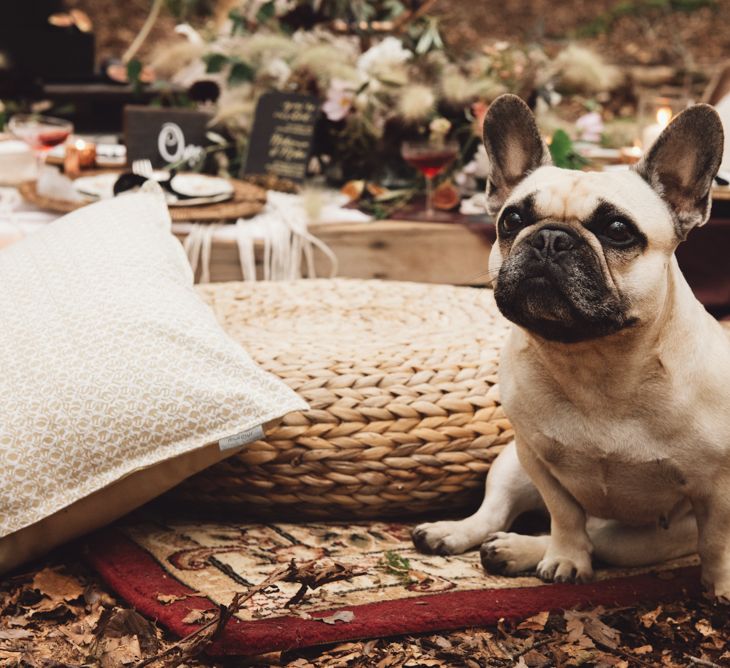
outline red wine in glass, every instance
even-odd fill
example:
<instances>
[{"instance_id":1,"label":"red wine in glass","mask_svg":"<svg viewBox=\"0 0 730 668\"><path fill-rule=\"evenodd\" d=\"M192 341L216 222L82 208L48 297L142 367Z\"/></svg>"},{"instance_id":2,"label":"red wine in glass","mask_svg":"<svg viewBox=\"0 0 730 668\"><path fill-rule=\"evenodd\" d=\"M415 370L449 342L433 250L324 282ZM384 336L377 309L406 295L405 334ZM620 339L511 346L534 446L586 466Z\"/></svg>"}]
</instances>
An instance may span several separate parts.
<instances>
[{"instance_id":1,"label":"red wine in glass","mask_svg":"<svg viewBox=\"0 0 730 668\"><path fill-rule=\"evenodd\" d=\"M404 142L401 148L401 154L405 161L423 174L426 181L426 216L430 218L434 215L432 200L432 181L434 177L445 169L458 155L459 145L455 142L437 142L425 140L412 142Z\"/></svg>"},{"instance_id":2,"label":"red wine in glass","mask_svg":"<svg viewBox=\"0 0 730 668\"><path fill-rule=\"evenodd\" d=\"M73 124L68 120L34 114L16 114L9 119L8 128L14 135L27 143L33 150L36 156L38 171L39 175L43 166L45 155L51 148L64 142L73 131Z\"/></svg>"},{"instance_id":3,"label":"red wine in glass","mask_svg":"<svg viewBox=\"0 0 730 668\"><path fill-rule=\"evenodd\" d=\"M54 129L39 132L36 138L38 148L43 149L49 149L64 142L71 134L71 129Z\"/></svg>"},{"instance_id":4,"label":"red wine in glass","mask_svg":"<svg viewBox=\"0 0 730 668\"><path fill-rule=\"evenodd\" d=\"M450 149L433 149L433 150L412 154L405 152L403 156L406 161L421 172L426 178L432 178L441 172L446 166L452 162L456 155L454 151Z\"/></svg>"}]
</instances>

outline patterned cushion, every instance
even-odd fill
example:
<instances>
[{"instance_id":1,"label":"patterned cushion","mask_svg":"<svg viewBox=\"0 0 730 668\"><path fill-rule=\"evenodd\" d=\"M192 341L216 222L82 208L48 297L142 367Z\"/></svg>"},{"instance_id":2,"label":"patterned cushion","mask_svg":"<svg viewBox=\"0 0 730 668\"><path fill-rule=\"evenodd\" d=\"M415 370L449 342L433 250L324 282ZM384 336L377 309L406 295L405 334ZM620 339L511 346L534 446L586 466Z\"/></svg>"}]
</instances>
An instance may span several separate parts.
<instances>
[{"instance_id":1,"label":"patterned cushion","mask_svg":"<svg viewBox=\"0 0 730 668\"><path fill-rule=\"evenodd\" d=\"M223 332L212 313L194 292L191 272L181 246L171 234L168 211L158 194L144 193L94 205L75 212L0 253L0 538L0 571L50 544L35 546L22 539L24 554L19 556L19 532L130 475L208 446L211 462L197 457L195 466L182 467L185 476L222 457L218 442L307 406L277 378L257 367L244 350ZM148 488L136 504L163 492L147 479ZM77 520L74 534L90 528ZM54 542L69 538L56 528ZM129 509L114 503L114 515ZM112 517L97 517L92 524L108 521ZM179 480L166 481L165 489Z\"/></svg>"}]
</instances>

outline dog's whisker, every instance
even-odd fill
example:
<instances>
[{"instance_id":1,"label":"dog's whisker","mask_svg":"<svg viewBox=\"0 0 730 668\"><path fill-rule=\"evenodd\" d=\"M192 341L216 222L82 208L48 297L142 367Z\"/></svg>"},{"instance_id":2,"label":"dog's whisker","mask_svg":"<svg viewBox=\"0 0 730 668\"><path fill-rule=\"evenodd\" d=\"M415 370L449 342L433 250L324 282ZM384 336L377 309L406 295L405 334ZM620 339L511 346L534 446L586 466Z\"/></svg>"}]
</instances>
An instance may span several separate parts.
<instances>
[{"instance_id":1,"label":"dog's whisker","mask_svg":"<svg viewBox=\"0 0 730 668\"><path fill-rule=\"evenodd\" d=\"M491 282L499 275L499 270L492 270L488 269L483 271L479 272L468 277L465 282L467 284L472 284L473 282L483 278L488 278Z\"/></svg>"}]
</instances>

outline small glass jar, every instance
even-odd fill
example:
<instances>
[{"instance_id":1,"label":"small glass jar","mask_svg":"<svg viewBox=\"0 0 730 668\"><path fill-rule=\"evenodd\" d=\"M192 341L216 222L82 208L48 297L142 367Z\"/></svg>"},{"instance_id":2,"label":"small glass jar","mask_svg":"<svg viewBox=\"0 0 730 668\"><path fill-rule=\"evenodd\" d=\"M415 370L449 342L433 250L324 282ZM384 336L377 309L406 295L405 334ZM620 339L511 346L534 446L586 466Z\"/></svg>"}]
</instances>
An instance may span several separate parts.
<instances>
[{"instance_id":1,"label":"small glass jar","mask_svg":"<svg viewBox=\"0 0 730 668\"><path fill-rule=\"evenodd\" d=\"M645 154L674 116L692 104L692 100L681 91L667 91L659 93L655 92L643 92L639 97L638 116L638 135L635 143Z\"/></svg>"}]
</instances>

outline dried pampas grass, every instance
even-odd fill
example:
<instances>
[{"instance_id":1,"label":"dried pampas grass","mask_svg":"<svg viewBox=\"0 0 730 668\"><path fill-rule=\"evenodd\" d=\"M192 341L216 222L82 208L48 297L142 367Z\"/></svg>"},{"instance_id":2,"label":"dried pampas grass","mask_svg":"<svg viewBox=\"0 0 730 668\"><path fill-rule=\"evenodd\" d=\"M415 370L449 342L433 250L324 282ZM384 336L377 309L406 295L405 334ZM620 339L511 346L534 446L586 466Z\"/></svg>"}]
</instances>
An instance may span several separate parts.
<instances>
[{"instance_id":1,"label":"dried pampas grass","mask_svg":"<svg viewBox=\"0 0 730 668\"><path fill-rule=\"evenodd\" d=\"M552 64L552 68L556 78L556 87L559 91L592 94L603 91L609 91L615 88L621 83L622 77L620 70L616 67L605 62L601 56L595 52L578 44L572 43L557 55Z\"/></svg>"},{"instance_id":2,"label":"dried pampas grass","mask_svg":"<svg viewBox=\"0 0 730 668\"><path fill-rule=\"evenodd\" d=\"M224 88L219 99L216 115L211 121L211 125L223 124L229 129L240 132L249 133L255 107L255 101L251 84L246 83L232 88Z\"/></svg>"},{"instance_id":3,"label":"dried pampas grass","mask_svg":"<svg viewBox=\"0 0 730 668\"><path fill-rule=\"evenodd\" d=\"M434 109L436 100L435 96L430 87L422 84L411 84L403 87L399 94L397 107L399 113L406 121L413 122L417 122L423 120L429 116Z\"/></svg>"},{"instance_id":4,"label":"dried pampas grass","mask_svg":"<svg viewBox=\"0 0 730 668\"><path fill-rule=\"evenodd\" d=\"M255 66L260 66L270 59L275 58L290 60L296 56L298 49L297 45L293 42L290 36L277 34L257 33L243 38L230 38L228 51Z\"/></svg>"},{"instance_id":5,"label":"dried pampas grass","mask_svg":"<svg viewBox=\"0 0 730 668\"><path fill-rule=\"evenodd\" d=\"M455 106L464 105L477 99L492 100L507 90L503 84L488 77L483 77L468 78L461 73L458 68L448 68L444 71L440 86L442 97L446 102Z\"/></svg>"},{"instance_id":6,"label":"dried pampas grass","mask_svg":"<svg viewBox=\"0 0 730 668\"><path fill-rule=\"evenodd\" d=\"M339 79L355 83L359 83L359 75L354 65L346 61L341 50L335 46L327 44L320 44L314 46L299 48L299 52L292 61L292 69L306 69L313 73L320 81L326 82L332 79Z\"/></svg>"},{"instance_id":7,"label":"dried pampas grass","mask_svg":"<svg viewBox=\"0 0 730 668\"><path fill-rule=\"evenodd\" d=\"M151 64L158 78L165 79L171 79L180 71L195 61L200 60L209 47L204 43L196 44L188 40L180 40L169 43L165 43L156 48L152 56Z\"/></svg>"},{"instance_id":8,"label":"dried pampas grass","mask_svg":"<svg viewBox=\"0 0 730 668\"><path fill-rule=\"evenodd\" d=\"M538 98L536 102L534 113L536 121L542 135L550 137L558 130L562 130L571 135L575 134L575 124L561 118L542 98Z\"/></svg>"}]
</instances>

